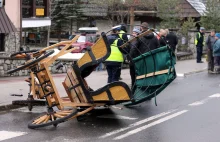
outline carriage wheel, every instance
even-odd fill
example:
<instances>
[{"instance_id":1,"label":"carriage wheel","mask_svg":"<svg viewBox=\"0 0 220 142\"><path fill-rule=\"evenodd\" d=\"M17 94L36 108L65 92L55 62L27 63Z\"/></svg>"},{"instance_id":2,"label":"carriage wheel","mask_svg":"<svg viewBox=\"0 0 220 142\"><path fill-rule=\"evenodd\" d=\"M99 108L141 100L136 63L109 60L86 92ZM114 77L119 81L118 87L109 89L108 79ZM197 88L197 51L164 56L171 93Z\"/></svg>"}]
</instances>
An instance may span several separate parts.
<instances>
[{"instance_id":1,"label":"carriage wheel","mask_svg":"<svg viewBox=\"0 0 220 142\"><path fill-rule=\"evenodd\" d=\"M54 53L54 50L50 50L52 51L45 52L45 54L39 56L41 57L33 59L30 61L25 63L25 64L18 67L14 69L8 71L7 74L10 74L20 70L24 69L33 65L48 57L50 55Z\"/></svg>"},{"instance_id":2,"label":"carriage wheel","mask_svg":"<svg viewBox=\"0 0 220 142\"><path fill-rule=\"evenodd\" d=\"M72 109L70 110L66 110L54 111L52 110L47 113L36 118L28 123L28 128L32 129L39 128L51 125L54 125L56 127L58 124L66 121L72 117L77 114L77 110L76 109Z\"/></svg>"}]
</instances>

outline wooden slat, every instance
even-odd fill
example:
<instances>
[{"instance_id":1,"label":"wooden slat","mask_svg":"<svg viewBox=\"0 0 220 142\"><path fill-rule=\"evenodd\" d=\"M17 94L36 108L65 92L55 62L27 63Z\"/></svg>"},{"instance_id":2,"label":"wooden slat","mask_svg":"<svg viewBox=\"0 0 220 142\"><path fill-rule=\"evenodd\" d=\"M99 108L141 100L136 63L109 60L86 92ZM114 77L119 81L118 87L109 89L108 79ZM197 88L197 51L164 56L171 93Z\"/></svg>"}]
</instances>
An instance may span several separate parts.
<instances>
[{"instance_id":1,"label":"wooden slat","mask_svg":"<svg viewBox=\"0 0 220 142\"><path fill-rule=\"evenodd\" d=\"M78 112L77 114L70 118L70 119L74 119L75 118L88 112L92 110L93 108L94 110L95 105L92 106L81 112Z\"/></svg>"},{"instance_id":2,"label":"wooden slat","mask_svg":"<svg viewBox=\"0 0 220 142\"><path fill-rule=\"evenodd\" d=\"M80 103L66 102L62 102L63 105L67 107L78 107L87 106L91 106L95 104L85 103ZM102 105L104 105L103 103Z\"/></svg>"},{"instance_id":3,"label":"wooden slat","mask_svg":"<svg viewBox=\"0 0 220 142\"><path fill-rule=\"evenodd\" d=\"M63 85L68 96L72 103L73 101L74 103L73 97L72 99L70 91L68 91L68 87L65 82L62 82ZM65 80L66 80L66 79L65 78Z\"/></svg>"},{"instance_id":4,"label":"wooden slat","mask_svg":"<svg viewBox=\"0 0 220 142\"><path fill-rule=\"evenodd\" d=\"M81 86L81 85L85 85L83 84L80 85L80 86L75 89L78 91L76 92L80 94L80 98L83 103L87 102L87 100L83 90ZM73 69L70 69L73 71L71 73L76 80L77 78L77 84L79 84L79 81Z\"/></svg>"},{"instance_id":5,"label":"wooden slat","mask_svg":"<svg viewBox=\"0 0 220 142\"><path fill-rule=\"evenodd\" d=\"M164 74L169 72L169 69L164 70L158 71L154 73L150 73L143 75L137 76L136 79L138 79L136 80L145 78L150 77L156 75Z\"/></svg>"},{"instance_id":6,"label":"wooden slat","mask_svg":"<svg viewBox=\"0 0 220 142\"><path fill-rule=\"evenodd\" d=\"M42 70L42 68L44 68L46 69L42 71L45 75L45 79L38 78L41 80L39 80L41 83L45 81L46 80L50 80L50 84L52 87L55 93L52 95L55 100L56 104L62 104L59 102L61 102L60 95L59 97L58 91L55 84L51 74L49 70L49 68L47 64L48 63L44 63L40 65ZM50 96L47 97L48 105L51 106L52 106L52 103L50 98L52 97ZM64 106L58 105L57 105L58 109L62 109L63 107Z\"/></svg>"},{"instance_id":7,"label":"wooden slat","mask_svg":"<svg viewBox=\"0 0 220 142\"><path fill-rule=\"evenodd\" d=\"M74 101L71 102L80 103L80 99L77 95L74 89L70 90L68 89L70 88L74 85L76 85L76 83L71 81L71 77L70 79L67 75L66 78L65 81L64 81L67 87L67 90L65 90L69 92L68 97L70 94L70 98ZM69 74L70 70L68 70L67 74L68 76L70 74L70 72Z\"/></svg>"},{"instance_id":8,"label":"wooden slat","mask_svg":"<svg viewBox=\"0 0 220 142\"><path fill-rule=\"evenodd\" d=\"M79 84L78 77L77 79L75 72L74 74L73 69L70 73L69 71L68 74L72 83L74 84L72 85L78 85ZM81 86L79 86L75 88L76 92L77 93L80 100L80 101L84 103L85 101L83 97L84 93L83 95L83 92L80 92L79 87Z\"/></svg>"},{"instance_id":9,"label":"wooden slat","mask_svg":"<svg viewBox=\"0 0 220 142\"><path fill-rule=\"evenodd\" d=\"M77 35L70 41L69 42L69 43L65 45L65 47L61 49L59 53L53 56L47 63L48 66L50 66L54 61L58 59L58 57L59 57L76 49L78 48L75 47L71 49L67 50L74 42L76 42L79 37L79 35ZM43 48L40 52L44 50L49 50L46 48L44 49Z\"/></svg>"},{"instance_id":10,"label":"wooden slat","mask_svg":"<svg viewBox=\"0 0 220 142\"><path fill-rule=\"evenodd\" d=\"M33 96L33 98L36 98L35 85L35 77L33 72L31 71L30 75L31 81L31 87L30 85L31 89L31 93Z\"/></svg>"}]
</instances>

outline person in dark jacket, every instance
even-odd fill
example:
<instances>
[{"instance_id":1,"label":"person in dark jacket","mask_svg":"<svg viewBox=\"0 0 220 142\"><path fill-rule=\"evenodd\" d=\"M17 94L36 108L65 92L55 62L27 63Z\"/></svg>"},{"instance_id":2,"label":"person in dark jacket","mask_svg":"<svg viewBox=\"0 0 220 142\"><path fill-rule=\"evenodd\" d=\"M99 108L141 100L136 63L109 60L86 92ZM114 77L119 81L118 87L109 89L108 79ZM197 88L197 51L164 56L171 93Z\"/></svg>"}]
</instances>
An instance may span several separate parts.
<instances>
[{"instance_id":1,"label":"person in dark jacket","mask_svg":"<svg viewBox=\"0 0 220 142\"><path fill-rule=\"evenodd\" d=\"M178 39L175 33L171 31L171 32L168 33L166 37L167 44L169 45L173 52L175 52L177 44L178 44Z\"/></svg>"},{"instance_id":2,"label":"person in dark jacket","mask_svg":"<svg viewBox=\"0 0 220 142\"><path fill-rule=\"evenodd\" d=\"M151 50L153 50L159 47L159 43L157 38L155 37L153 33L149 34L139 38L133 45L133 46L130 50L129 56L130 54L131 59L135 58ZM147 22L143 22L140 27L141 27L141 33L146 32L148 29L148 24ZM133 67L133 72L130 73L132 80L133 78L132 83L132 87L134 87L135 77L136 79L135 69L134 65L130 67ZM136 89L134 88L131 90L133 91Z\"/></svg>"},{"instance_id":3,"label":"person in dark jacket","mask_svg":"<svg viewBox=\"0 0 220 142\"><path fill-rule=\"evenodd\" d=\"M132 59L129 54L127 57L129 61L130 74L131 78L131 82L132 86L134 85L135 81L135 69L134 65L132 61ZM136 29L133 29L132 37L131 38L138 36L141 32L139 29L135 28ZM136 48L134 47L137 41L133 41L130 46L130 48Z\"/></svg>"},{"instance_id":4,"label":"person in dark jacket","mask_svg":"<svg viewBox=\"0 0 220 142\"><path fill-rule=\"evenodd\" d=\"M131 48L130 52L130 56L133 58L135 58L139 56L144 53L149 52L147 51L153 50L159 47L159 43L157 38L155 37L153 33L146 35L140 38L139 39L134 45L135 48ZM148 29L148 24L147 22L143 22L141 25L141 31L142 33L147 31Z\"/></svg>"},{"instance_id":5,"label":"person in dark jacket","mask_svg":"<svg viewBox=\"0 0 220 142\"><path fill-rule=\"evenodd\" d=\"M216 40L215 35L215 30L211 30L211 32L206 41L207 49L207 54L208 68L208 73L212 73L214 70L214 62L213 51L213 47Z\"/></svg>"},{"instance_id":6,"label":"person in dark jacket","mask_svg":"<svg viewBox=\"0 0 220 142\"><path fill-rule=\"evenodd\" d=\"M195 43L197 51L197 63L203 63L203 61L201 59L203 51L203 47L205 43L204 36L205 28L204 27L200 27L200 30L196 35L195 39Z\"/></svg>"}]
</instances>

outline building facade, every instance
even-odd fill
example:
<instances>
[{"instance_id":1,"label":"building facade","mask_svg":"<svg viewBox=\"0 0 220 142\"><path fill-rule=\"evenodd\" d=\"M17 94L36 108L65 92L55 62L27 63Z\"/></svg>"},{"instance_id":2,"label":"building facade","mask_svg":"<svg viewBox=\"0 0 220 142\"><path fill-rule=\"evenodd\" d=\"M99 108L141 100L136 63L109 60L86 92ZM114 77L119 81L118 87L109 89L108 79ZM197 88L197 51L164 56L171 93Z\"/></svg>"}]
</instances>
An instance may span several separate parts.
<instances>
[{"instance_id":1,"label":"building facade","mask_svg":"<svg viewBox=\"0 0 220 142\"><path fill-rule=\"evenodd\" d=\"M41 38L46 39L45 44L46 47L48 40L47 36L39 38L37 38L36 30L39 34L43 28L47 29L47 27L51 25L51 22L49 14L50 0L0 0L0 77L9 76L6 72L11 69L16 67L24 62L24 60L18 60L10 58L10 54L23 50L27 50L22 48L28 44L28 40L32 45L41 42ZM12 75L18 76L27 75L28 71L23 70Z\"/></svg>"}]
</instances>

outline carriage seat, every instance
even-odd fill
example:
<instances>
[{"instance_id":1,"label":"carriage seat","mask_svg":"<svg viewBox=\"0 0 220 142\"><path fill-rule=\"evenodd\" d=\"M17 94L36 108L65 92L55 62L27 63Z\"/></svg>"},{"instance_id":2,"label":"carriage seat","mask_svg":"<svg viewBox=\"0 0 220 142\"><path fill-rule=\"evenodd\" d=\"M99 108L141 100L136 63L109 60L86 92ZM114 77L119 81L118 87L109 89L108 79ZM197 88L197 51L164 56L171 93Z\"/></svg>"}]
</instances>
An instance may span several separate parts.
<instances>
[{"instance_id":1,"label":"carriage seat","mask_svg":"<svg viewBox=\"0 0 220 142\"><path fill-rule=\"evenodd\" d=\"M76 65L72 65L72 68L67 71L67 75L63 83L63 85L71 101L71 102L82 103L96 103L115 104L125 102L131 100L132 96L131 97L131 92L128 86L128 85L123 82L115 82L108 84L105 86L95 91L89 88L84 78L81 77L81 75L79 67Z\"/></svg>"}]
</instances>

